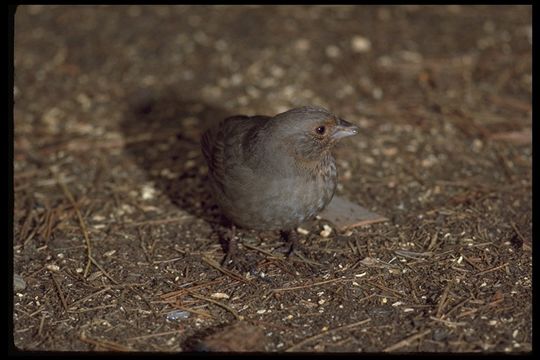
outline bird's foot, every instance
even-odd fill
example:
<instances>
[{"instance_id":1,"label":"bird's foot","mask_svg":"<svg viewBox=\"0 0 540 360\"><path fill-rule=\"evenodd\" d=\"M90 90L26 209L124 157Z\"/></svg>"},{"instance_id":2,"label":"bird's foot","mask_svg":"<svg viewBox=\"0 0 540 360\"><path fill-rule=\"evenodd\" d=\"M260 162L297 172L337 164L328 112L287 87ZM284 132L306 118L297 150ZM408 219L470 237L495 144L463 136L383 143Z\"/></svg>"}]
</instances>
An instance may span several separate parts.
<instances>
[{"instance_id":1,"label":"bird's foot","mask_svg":"<svg viewBox=\"0 0 540 360\"><path fill-rule=\"evenodd\" d=\"M300 253L307 254L305 249L300 243L298 238L298 234L294 230L282 231L281 234L282 237L285 241L285 246L278 251L285 253L286 257L291 257L293 254L300 255Z\"/></svg>"},{"instance_id":2,"label":"bird's foot","mask_svg":"<svg viewBox=\"0 0 540 360\"><path fill-rule=\"evenodd\" d=\"M221 263L223 267L236 270L243 274L252 270L254 264L250 264L246 257L239 253L238 238L236 234L236 229L234 226L227 230L224 236L227 246L226 254Z\"/></svg>"}]
</instances>

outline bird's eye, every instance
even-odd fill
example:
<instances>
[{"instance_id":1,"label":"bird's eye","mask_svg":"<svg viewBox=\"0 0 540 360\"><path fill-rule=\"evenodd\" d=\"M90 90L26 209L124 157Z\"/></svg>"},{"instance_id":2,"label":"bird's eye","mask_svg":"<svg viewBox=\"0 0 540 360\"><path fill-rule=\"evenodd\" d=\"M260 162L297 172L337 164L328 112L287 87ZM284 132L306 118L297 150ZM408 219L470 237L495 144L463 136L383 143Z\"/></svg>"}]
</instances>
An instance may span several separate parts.
<instances>
[{"instance_id":1,"label":"bird's eye","mask_svg":"<svg viewBox=\"0 0 540 360\"><path fill-rule=\"evenodd\" d=\"M323 135L324 134L326 129L325 126L318 126L320 127L316 128L316 132L321 135Z\"/></svg>"}]
</instances>

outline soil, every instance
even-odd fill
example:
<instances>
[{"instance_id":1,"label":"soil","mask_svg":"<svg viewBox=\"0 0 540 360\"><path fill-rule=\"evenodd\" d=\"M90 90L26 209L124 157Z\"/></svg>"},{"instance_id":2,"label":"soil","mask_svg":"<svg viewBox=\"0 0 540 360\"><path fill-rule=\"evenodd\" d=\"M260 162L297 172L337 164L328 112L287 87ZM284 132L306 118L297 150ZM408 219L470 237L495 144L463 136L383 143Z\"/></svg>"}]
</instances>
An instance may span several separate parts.
<instances>
[{"instance_id":1,"label":"soil","mask_svg":"<svg viewBox=\"0 0 540 360\"><path fill-rule=\"evenodd\" d=\"M14 157L13 344L21 350L117 351L218 351L222 342L227 351L392 352L528 352L532 350L532 89L532 6L44 6L18 6L15 17ZM239 229L241 255L249 266L247 271L220 265L226 246L220 238L220 214L208 193L205 167L198 141L205 128L231 114L273 114L305 104L321 105L361 127L361 134L345 141L336 150L340 180L338 194L390 219L384 222L329 234L323 220L307 223L299 241L306 251L286 259L280 251L284 244L278 233Z\"/></svg>"}]
</instances>

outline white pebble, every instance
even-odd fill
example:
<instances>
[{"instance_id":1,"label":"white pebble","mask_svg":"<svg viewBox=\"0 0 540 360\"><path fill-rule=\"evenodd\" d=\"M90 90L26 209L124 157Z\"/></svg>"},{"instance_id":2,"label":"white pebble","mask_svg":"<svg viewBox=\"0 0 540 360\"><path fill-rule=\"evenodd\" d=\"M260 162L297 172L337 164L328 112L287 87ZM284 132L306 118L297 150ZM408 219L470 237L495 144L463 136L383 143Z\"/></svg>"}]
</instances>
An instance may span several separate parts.
<instances>
[{"instance_id":1,"label":"white pebble","mask_svg":"<svg viewBox=\"0 0 540 360\"><path fill-rule=\"evenodd\" d=\"M224 293L216 292L218 293L213 293L211 296L211 298L218 299L229 299L230 297L230 296Z\"/></svg>"},{"instance_id":2,"label":"white pebble","mask_svg":"<svg viewBox=\"0 0 540 360\"><path fill-rule=\"evenodd\" d=\"M297 232L303 235L305 235L309 234L309 231L308 230L301 227L298 227L297 230Z\"/></svg>"},{"instance_id":3,"label":"white pebble","mask_svg":"<svg viewBox=\"0 0 540 360\"><path fill-rule=\"evenodd\" d=\"M112 250L107 252L103 255L106 257L110 257L116 253L116 250Z\"/></svg>"},{"instance_id":4,"label":"white pebble","mask_svg":"<svg viewBox=\"0 0 540 360\"><path fill-rule=\"evenodd\" d=\"M59 271L60 267L58 265L54 264L50 264L46 266L47 269L51 271Z\"/></svg>"},{"instance_id":5,"label":"white pebble","mask_svg":"<svg viewBox=\"0 0 540 360\"><path fill-rule=\"evenodd\" d=\"M324 224L323 227L324 228L320 233L321 236L325 238L329 237L332 231L332 228L326 224Z\"/></svg>"},{"instance_id":6,"label":"white pebble","mask_svg":"<svg viewBox=\"0 0 540 360\"><path fill-rule=\"evenodd\" d=\"M352 50L357 53L362 53L369 52L371 49L371 42L368 38L361 36L356 36L352 37L351 44Z\"/></svg>"}]
</instances>

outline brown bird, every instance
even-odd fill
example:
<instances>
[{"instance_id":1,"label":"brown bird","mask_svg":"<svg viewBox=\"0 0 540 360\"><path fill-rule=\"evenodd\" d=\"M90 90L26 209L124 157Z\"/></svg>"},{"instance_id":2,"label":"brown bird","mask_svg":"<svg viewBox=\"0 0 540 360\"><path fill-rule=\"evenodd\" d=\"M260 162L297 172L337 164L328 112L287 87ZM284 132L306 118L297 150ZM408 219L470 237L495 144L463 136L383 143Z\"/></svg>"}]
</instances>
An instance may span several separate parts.
<instances>
[{"instance_id":1,"label":"brown bird","mask_svg":"<svg viewBox=\"0 0 540 360\"><path fill-rule=\"evenodd\" d=\"M330 201L334 195L337 183L337 174L335 160L330 150L341 139L358 133L358 127L340 118L321 107L307 106L286 111L273 117L265 116L235 116L224 119L218 126L205 131L202 138L202 150L209 166L209 180L213 196L223 214L234 224L243 228L263 230L281 230L283 235L287 237L290 247L289 254L296 245L296 234L293 230L301 223L317 215Z\"/></svg>"}]
</instances>

